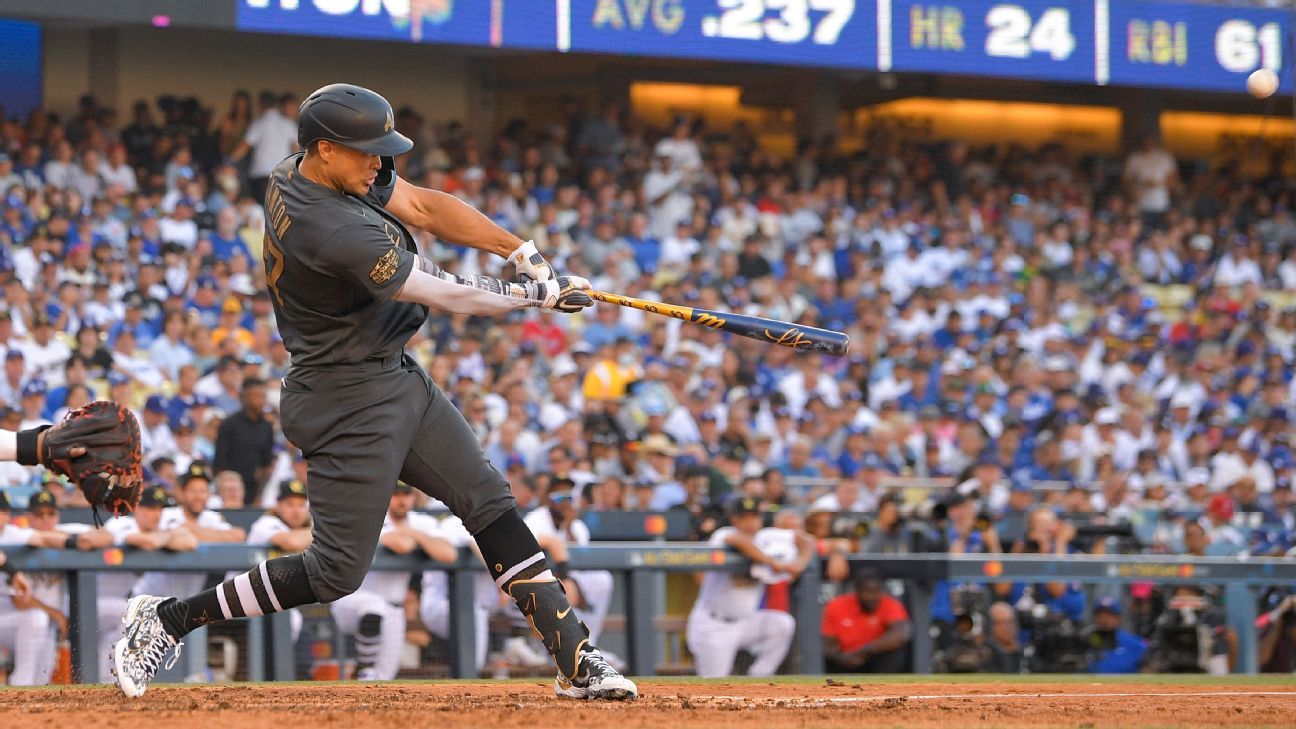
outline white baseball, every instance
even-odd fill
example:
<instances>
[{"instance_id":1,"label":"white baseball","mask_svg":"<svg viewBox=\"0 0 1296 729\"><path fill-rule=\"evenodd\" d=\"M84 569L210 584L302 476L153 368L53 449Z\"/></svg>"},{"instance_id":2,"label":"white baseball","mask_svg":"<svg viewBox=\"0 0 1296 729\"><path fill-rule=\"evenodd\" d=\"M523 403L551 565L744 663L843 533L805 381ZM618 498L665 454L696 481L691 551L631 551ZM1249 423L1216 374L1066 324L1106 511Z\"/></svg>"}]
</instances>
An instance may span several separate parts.
<instances>
[{"instance_id":1,"label":"white baseball","mask_svg":"<svg viewBox=\"0 0 1296 729\"><path fill-rule=\"evenodd\" d=\"M1252 96L1258 99L1265 99L1273 95L1279 89L1279 77L1272 69L1262 68L1250 73L1246 83L1247 89Z\"/></svg>"}]
</instances>

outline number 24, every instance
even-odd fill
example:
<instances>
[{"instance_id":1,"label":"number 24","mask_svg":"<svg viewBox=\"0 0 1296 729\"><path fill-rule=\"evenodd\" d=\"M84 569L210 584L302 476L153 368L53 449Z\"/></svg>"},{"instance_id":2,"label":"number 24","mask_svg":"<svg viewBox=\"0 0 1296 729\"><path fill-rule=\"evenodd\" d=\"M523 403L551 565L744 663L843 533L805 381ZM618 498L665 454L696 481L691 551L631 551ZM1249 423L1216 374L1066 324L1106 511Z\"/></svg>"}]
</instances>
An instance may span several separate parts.
<instances>
[{"instance_id":1,"label":"number 24","mask_svg":"<svg viewBox=\"0 0 1296 729\"><path fill-rule=\"evenodd\" d=\"M1022 6L1007 4L993 6L986 15L986 24L990 29L986 42L986 54L991 56L1015 58L1027 58L1034 52L1048 53L1052 59L1060 61L1069 58L1077 45L1069 27L1069 11L1064 8L1047 8L1033 27L1029 12Z\"/></svg>"},{"instance_id":2,"label":"number 24","mask_svg":"<svg viewBox=\"0 0 1296 729\"><path fill-rule=\"evenodd\" d=\"M842 30L853 14L856 0L716 0L722 11L719 22L719 35L725 38L747 40L760 40L764 38L781 43L799 43L811 34L810 10L827 12L814 29L813 39L816 44L829 45L836 43ZM767 11L778 11L778 18L763 19Z\"/></svg>"}]
</instances>

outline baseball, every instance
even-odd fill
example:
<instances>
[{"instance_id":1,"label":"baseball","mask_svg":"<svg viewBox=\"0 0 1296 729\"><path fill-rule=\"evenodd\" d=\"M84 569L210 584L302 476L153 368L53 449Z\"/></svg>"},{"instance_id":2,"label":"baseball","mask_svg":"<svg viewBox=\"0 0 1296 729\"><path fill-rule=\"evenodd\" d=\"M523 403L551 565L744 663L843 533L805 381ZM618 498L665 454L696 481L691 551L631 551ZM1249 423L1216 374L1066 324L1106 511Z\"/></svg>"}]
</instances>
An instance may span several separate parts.
<instances>
[{"instance_id":1,"label":"baseball","mask_svg":"<svg viewBox=\"0 0 1296 729\"><path fill-rule=\"evenodd\" d=\"M1279 89L1279 77L1274 71L1266 68L1262 68L1250 73L1246 83L1247 89L1252 96L1258 99L1265 99L1273 95Z\"/></svg>"}]
</instances>

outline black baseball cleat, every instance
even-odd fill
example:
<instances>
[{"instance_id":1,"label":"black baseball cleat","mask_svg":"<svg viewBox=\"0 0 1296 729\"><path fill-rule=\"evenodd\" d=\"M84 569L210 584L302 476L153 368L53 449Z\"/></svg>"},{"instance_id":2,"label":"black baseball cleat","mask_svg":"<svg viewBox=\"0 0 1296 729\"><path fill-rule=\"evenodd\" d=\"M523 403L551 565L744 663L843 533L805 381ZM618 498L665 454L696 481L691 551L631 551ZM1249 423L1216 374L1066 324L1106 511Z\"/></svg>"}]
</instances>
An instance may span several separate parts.
<instances>
[{"instance_id":1,"label":"black baseball cleat","mask_svg":"<svg viewBox=\"0 0 1296 729\"><path fill-rule=\"evenodd\" d=\"M636 699L638 694L636 684L613 668L599 651L591 648L583 652L576 676L570 679L560 674L556 677L554 690L557 696L578 699L627 701Z\"/></svg>"}]
</instances>

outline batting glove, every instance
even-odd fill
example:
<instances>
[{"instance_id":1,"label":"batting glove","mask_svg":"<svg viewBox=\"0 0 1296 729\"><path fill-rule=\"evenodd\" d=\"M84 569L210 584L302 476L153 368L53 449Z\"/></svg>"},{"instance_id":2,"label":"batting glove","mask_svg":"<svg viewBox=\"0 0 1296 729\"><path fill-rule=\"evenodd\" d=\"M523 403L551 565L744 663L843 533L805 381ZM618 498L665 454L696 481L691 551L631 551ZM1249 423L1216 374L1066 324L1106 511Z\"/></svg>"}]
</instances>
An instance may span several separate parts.
<instances>
[{"instance_id":1,"label":"batting glove","mask_svg":"<svg viewBox=\"0 0 1296 729\"><path fill-rule=\"evenodd\" d=\"M554 269L538 250L533 241L528 240L521 245L506 259L513 264L520 280L524 283L535 281L547 281L555 278Z\"/></svg>"},{"instance_id":2,"label":"batting glove","mask_svg":"<svg viewBox=\"0 0 1296 729\"><path fill-rule=\"evenodd\" d=\"M582 309L593 305L593 300L585 291L591 288L589 280L578 276L562 276L552 280L530 282L522 285L532 306L551 309L564 313L574 313Z\"/></svg>"}]
</instances>

